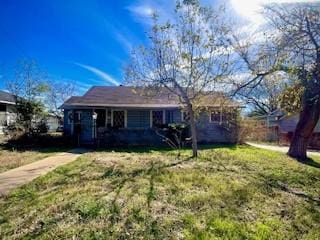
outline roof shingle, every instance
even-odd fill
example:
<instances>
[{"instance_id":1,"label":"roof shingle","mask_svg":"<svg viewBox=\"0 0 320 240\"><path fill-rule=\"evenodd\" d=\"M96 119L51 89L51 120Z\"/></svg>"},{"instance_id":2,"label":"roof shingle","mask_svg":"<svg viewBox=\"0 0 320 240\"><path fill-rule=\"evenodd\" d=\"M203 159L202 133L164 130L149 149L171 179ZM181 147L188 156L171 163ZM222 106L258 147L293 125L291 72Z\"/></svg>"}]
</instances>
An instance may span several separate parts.
<instances>
[{"instance_id":1,"label":"roof shingle","mask_svg":"<svg viewBox=\"0 0 320 240\"><path fill-rule=\"evenodd\" d=\"M5 103L15 104L16 100L15 96L7 92L0 90L0 102Z\"/></svg>"},{"instance_id":2,"label":"roof shingle","mask_svg":"<svg viewBox=\"0 0 320 240\"><path fill-rule=\"evenodd\" d=\"M152 108L161 108L180 107L181 105L178 97L167 90L163 89L156 93L145 88L138 88L122 86L113 87L107 86L95 86L88 90L82 97L74 96L68 99L62 106L62 108L86 106L93 107L129 107ZM216 94L211 94L204 97L204 102L200 105L211 106L220 106L224 104L231 106L239 106L239 104L229 99L224 97L221 93L214 93Z\"/></svg>"}]
</instances>

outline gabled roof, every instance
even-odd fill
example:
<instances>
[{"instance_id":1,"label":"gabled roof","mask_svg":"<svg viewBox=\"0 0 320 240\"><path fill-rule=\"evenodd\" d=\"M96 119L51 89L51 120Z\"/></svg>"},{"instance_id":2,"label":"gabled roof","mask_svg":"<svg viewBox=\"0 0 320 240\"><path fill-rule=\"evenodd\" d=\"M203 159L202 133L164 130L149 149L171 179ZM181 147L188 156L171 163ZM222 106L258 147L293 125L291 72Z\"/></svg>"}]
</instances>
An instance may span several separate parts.
<instances>
[{"instance_id":1,"label":"gabled roof","mask_svg":"<svg viewBox=\"0 0 320 240\"><path fill-rule=\"evenodd\" d=\"M78 96L73 96L66 101L64 103L60 108L81 107L120 107L155 108L172 108L181 107L179 99L177 96L166 89L162 89L156 92L145 88L138 88L122 86L113 87L107 86L95 86L88 90L82 97ZM216 94L211 94L204 97L204 102L200 105L207 106L219 106L223 105L239 107L239 104L231 100L226 98L220 93L214 93Z\"/></svg>"},{"instance_id":2,"label":"gabled roof","mask_svg":"<svg viewBox=\"0 0 320 240\"><path fill-rule=\"evenodd\" d=\"M7 92L0 90L0 103L13 104L15 104L16 100L15 96Z\"/></svg>"}]
</instances>

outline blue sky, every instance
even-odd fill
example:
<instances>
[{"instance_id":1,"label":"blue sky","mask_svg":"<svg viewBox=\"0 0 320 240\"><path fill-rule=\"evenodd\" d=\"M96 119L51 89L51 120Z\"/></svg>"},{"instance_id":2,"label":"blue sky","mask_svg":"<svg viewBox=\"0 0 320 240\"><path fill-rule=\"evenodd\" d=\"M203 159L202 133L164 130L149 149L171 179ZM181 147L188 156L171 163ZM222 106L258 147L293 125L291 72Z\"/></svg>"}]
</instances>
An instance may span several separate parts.
<instances>
[{"instance_id":1,"label":"blue sky","mask_svg":"<svg viewBox=\"0 0 320 240\"><path fill-rule=\"evenodd\" d=\"M13 71L13 67L18 60L24 58L31 58L37 60L41 68L47 72L51 78L61 81L72 81L77 83L79 95L93 85L114 85L122 82L123 76L122 68L128 60L132 47L146 43L146 37L145 33L148 29L149 13L156 8L162 18L170 18L175 4L175 0L120 0L116 1L96 0L0 0L0 89L5 89L5 82ZM244 4L239 4L240 0L231 0L226 4L231 6L238 17L243 18L250 15L262 0L256 0L240 1ZM202 0L203 3L213 5L227 1L218 0Z\"/></svg>"}]
</instances>

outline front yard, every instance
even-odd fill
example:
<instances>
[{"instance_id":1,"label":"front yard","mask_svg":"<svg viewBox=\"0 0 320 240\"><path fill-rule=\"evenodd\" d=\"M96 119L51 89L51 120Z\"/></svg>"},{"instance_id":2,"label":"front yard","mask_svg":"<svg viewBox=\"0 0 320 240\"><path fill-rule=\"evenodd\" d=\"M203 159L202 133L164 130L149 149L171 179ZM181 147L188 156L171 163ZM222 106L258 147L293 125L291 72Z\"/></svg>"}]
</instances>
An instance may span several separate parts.
<instances>
[{"instance_id":1,"label":"front yard","mask_svg":"<svg viewBox=\"0 0 320 240\"><path fill-rule=\"evenodd\" d=\"M94 152L86 154L76 161L52 172L13 192L7 197L0 199L0 239L7 239L320 239L320 158L316 159L312 166L296 162L283 154L244 146L221 146L201 150L199 160L189 159L190 151L185 149L179 159L174 151L156 150L142 151Z\"/></svg>"}]
</instances>

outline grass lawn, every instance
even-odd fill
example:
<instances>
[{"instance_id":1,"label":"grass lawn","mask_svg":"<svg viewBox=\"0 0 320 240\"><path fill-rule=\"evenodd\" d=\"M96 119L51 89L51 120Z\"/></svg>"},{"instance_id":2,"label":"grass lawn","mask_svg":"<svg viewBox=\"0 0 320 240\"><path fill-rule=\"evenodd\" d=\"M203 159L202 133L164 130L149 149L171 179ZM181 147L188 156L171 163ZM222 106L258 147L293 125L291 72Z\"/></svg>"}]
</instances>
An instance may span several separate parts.
<instances>
[{"instance_id":1,"label":"grass lawn","mask_svg":"<svg viewBox=\"0 0 320 240\"><path fill-rule=\"evenodd\" d=\"M0 199L0 239L320 239L320 178L319 159L311 166L297 162L280 153L243 146L222 146L201 150L198 161L187 157L192 153L185 149L178 160L175 151L156 150L128 152L124 151L115 152L99 151L86 154L76 161L37 179L31 183L14 191L7 197Z\"/></svg>"},{"instance_id":2,"label":"grass lawn","mask_svg":"<svg viewBox=\"0 0 320 240\"><path fill-rule=\"evenodd\" d=\"M20 166L28 164L35 161L40 160L44 158L62 151L67 149L55 148L48 148L36 149L19 151L15 150L9 150L5 148L0 146L0 173Z\"/></svg>"}]
</instances>

